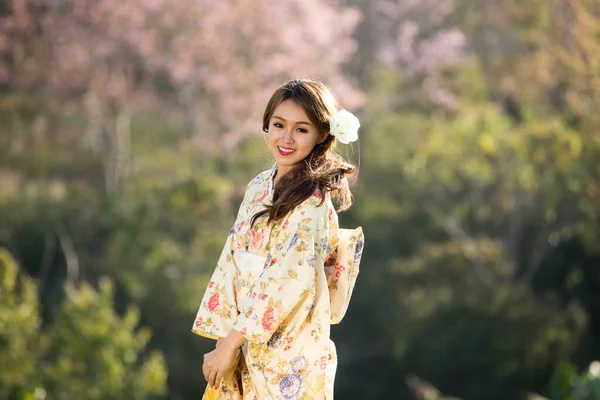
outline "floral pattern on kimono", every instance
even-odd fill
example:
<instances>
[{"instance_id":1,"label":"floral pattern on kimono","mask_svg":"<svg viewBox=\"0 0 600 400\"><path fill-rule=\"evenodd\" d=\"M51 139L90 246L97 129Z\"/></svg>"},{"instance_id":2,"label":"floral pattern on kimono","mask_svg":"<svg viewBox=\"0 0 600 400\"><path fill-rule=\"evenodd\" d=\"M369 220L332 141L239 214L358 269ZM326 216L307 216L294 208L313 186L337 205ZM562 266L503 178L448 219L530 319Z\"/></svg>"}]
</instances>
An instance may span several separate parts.
<instances>
[{"instance_id":1,"label":"floral pattern on kimono","mask_svg":"<svg viewBox=\"0 0 600 400\"><path fill-rule=\"evenodd\" d=\"M251 227L251 217L272 200L272 187L276 164L272 169L261 173L249 183L236 220L228 236L222 253L202 299L192 330L196 334L214 339L227 336L233 328L247 338L236 363L225 375L218 390L207 388L204 399L279 399L286 400L333 399L333 383L337 362L335 346L329 337L331 324L340 322L347 309L358 273L364 240L361 227L351 230L339 228L337 215L329 195L323 200L317 192L280 220L268 225L265 218L258 219ZM332 269L330 276L325 273L326 265Z\"/></svg>"}]
</instances>

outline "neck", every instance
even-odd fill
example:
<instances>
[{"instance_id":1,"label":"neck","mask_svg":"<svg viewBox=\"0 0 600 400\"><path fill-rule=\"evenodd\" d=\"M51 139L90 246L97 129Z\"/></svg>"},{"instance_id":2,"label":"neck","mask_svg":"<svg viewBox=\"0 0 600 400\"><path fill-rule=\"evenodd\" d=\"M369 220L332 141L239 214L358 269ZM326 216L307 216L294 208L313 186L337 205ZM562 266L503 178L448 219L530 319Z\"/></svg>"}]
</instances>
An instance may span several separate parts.
<instances>
[{"instance_id":1,"label":"neck","mask_svg":"<svg viewBox=\"0 0 600 400\"><path fill-rule=\"evenodd\" d=\"M282 166L278 165L275 171L275 174L273 180L273 186L275 186L283 176L287 173L292 170L292 167L288 166Z\"/></svg>"}]
</instances>

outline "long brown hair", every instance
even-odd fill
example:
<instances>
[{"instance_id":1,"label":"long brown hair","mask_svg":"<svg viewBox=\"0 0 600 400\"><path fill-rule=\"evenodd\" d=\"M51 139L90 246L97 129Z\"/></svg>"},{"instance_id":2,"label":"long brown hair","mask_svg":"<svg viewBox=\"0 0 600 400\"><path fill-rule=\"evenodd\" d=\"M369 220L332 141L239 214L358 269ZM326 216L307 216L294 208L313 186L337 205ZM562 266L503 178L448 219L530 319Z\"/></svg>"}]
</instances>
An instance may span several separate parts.
<instances>
[{"instance_id":1,"label":"long brown hair","mask_svg":"<svg viewBox=\"0 0 600 400\"><path fill-rule=\"evenodd\" d=\"M278 88L272 96L267 105L263 117L263 131L267 132L270 120L276 108L285 100L291 100L302 107L313 124L318 129L319 140L309 155L295 166L291 171L280 177L278 183L274 189L272 204L268 204L265 209L258 212L252 218L251 224L264 215L268 215L268 223L281 219L317 191L321 194L321 205L325 200L326 192L331 192L332 198L336 201L338 210L342 211L350 207L352 203L352 197L349 187L347 175L351 174L355 171L355 167L333 152L336 139L329 131L329 123L332 116L339 108L336 98L328 87L320 82L305 79L289 81Z\"/></svg>"}]
</instances>

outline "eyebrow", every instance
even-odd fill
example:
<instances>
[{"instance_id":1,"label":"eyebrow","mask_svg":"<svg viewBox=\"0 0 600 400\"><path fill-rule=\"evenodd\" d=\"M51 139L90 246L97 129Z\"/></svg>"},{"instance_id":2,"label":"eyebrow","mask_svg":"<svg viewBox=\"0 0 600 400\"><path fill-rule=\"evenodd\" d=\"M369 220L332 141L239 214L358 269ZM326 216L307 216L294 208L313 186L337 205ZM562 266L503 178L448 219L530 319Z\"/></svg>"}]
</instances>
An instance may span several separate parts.
<instances>
[{"instance_id":1,"label":"eyebrow","mask_svg":"<svg viewBox=\"0 0 600 400\"><path fill-rule=\"evenodd\" d=\"M298 121L295 123L299 124L303 124L307 125L312 126L312 124L308 122L304 121ZM287 121L287 120L279 116L273 115L272 118L276 118L281 120L283 121Z\"/></svg>"}]
</instances>

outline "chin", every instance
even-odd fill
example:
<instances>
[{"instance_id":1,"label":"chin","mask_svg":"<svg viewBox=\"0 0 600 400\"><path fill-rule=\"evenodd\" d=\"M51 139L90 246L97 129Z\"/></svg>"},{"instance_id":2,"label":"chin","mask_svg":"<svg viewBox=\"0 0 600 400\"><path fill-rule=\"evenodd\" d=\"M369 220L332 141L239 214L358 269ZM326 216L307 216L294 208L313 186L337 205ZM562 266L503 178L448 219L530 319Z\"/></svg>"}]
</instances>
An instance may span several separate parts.
<instances>
[{"instance_id":1,"label":"chin","mask_svg":"<svg viewBox=\"0 0 600 400\"><path fill-rule=\"evenodd\" d=\"M283 161L280 160L276 163L280 166L286 167L290 168L296 165L299 162L292 161L294 162L287 161L289 160L285 160Z\"/></svg>"},{"instance_id":2,"label":"chin","mask_svg":"<svg viewBox=\"0 0 600 400\"><path fill-rule=\"evenodd\" d=\"M276 159L276 161L279 167L285 169L286 171L286 173L298 164L301 161L297 160L292 161L290 160L284 160Z\"/></svg>"}]
</instances>

